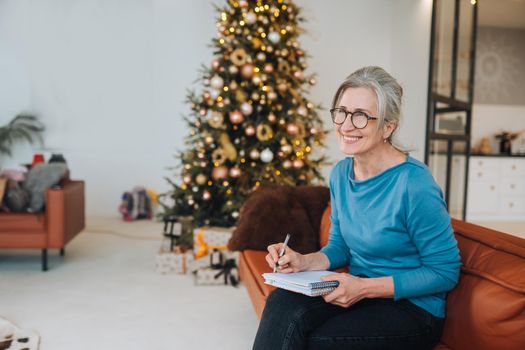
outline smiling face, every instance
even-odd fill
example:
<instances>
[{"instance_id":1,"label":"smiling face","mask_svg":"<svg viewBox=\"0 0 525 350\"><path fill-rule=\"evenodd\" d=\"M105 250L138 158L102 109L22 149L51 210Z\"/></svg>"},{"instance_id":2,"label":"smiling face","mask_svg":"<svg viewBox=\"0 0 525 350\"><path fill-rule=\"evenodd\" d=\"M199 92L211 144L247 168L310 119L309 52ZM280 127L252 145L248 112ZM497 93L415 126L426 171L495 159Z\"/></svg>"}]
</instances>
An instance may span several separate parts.
<instances>
[{"instance_id":1,"label":"smiling face","mask_svg":"<svg viewBox=\"0 0 525 350\"><path fill-rule=\"evenodd\" d=\"M380 120L368 120L368 125L362 129L356 129L353 125L349 114L342 126L334 124L340 148L343 153L347 155L359 155L364 154L384 144L384 139L390 135L388 123L383 130L378 130L377 124ZM356 88L349 88L344 91L337 106L345 109L350 112L361 111L372 117L378 117L378 107L376 95L371 89L360 87Z\"/></svg>"}]
</instances>

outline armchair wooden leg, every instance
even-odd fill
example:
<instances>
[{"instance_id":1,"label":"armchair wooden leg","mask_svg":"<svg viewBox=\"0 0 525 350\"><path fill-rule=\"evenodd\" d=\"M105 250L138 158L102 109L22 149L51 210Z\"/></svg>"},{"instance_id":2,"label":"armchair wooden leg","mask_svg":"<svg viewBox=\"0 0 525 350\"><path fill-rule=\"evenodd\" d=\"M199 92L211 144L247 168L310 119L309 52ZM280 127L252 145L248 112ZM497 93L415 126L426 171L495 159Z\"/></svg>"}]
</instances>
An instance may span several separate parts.
<instances>
[{"instance_id":1,"label":"armchair wooden leg","mask_svg":"<svg viewBox=\"0 0 525 350\"><path fill-rule=\"evenodd\" d=\"M61 248L60 251L60 256L63 257L64 257L65 253L65 248Z\"/></svg>"},{"instance_id":2,"label":"armchair wooden leg","mask_svg":"<svg viewBox=\"0 0 525 350\"><path fill-rule=\"evenodd\" d=\"M47 249L42 249L42 271L47 271L48 267L47 262L48 262L47 255Z\"/></svg>"}]
</instances>

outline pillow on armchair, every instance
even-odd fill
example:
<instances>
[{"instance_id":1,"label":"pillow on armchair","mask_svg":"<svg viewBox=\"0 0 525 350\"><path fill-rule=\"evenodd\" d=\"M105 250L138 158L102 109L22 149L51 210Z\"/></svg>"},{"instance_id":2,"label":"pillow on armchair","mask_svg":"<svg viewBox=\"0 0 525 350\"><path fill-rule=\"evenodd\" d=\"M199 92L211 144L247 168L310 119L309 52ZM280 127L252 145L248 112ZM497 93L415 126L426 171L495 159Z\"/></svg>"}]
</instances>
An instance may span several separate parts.
<instances>
[{"instance_id":1,"label":"pillow on armchair","mask_svg":"<svg viewBox=\"0 0 525 350\"><path fill-rule=\"evenodd\" d=\"M67 174L67 165L63 163L50 163L52 164L39 163L32 168L28 173L25 181L23 184L23 188L29 192L30 198L28 211L33 212L38 212L43 210L45 202L45 192L54 185L58 184L63 177Z\"/></svg>"},{"instance_id":2,"label":"pillow on armchair","mask_svg":"<svg viewBox=\"0 0 525 350\"><path fill-rule=\"evenodd\" d=\"M243 250L247 249L260 250L266 250L269 244L282 242L288 232L292 235L288 245L293 249L303 254L317 251L319 247L318 227L313 227L307 210L300 200L296 196L296 188L288 186L277 186L275 187L263 187L251 194L242 207L237 226L228 244L229 250ZM299 198L308 198L310 193L307 189Z\"/></svg>"}]
</instances>

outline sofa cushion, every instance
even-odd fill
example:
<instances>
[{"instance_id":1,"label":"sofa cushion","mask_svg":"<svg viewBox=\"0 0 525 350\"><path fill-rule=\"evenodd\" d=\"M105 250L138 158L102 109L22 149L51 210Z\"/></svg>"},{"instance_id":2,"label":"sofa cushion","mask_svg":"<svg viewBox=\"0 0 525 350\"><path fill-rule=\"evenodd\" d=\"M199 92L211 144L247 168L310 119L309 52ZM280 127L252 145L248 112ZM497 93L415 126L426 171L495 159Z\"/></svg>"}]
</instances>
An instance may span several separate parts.
<instances>
[{"instance_id":1,"label":"sofa cushion","mask_svg":"<svg viewBox=\"0 0 525 350\"><path fill-rule=\"evenodd\" d=\"M457 286L449 293L447 301L447 313L442 342L453 349L486 349L490 348L511 349L525 349L525 241L518 238L478 226L453 220L453 225L462 261L460 280Z\"/></svg>"},{"instance_id":2,"label":"sofa cushion","mask_svg":"<svg viewBox=\"0 0 525 350\"><path fill-rule=\"evenodd\" d=\"M278 186L274 187L263 187L252 193L242 207L237 226L228 245L230 250L244 250L249 249L266 251L268 245L273 243L282 242L287 233L292 234L288 246L301 253L310 253L318 250L318 226L314 229L311 225L311 220L318 220L313 214L311 219L304 205L296 198L294 188L289 186ZM300 198L307 198L309 194L303 193Z\"/></svg>"},{"instance_id":3,"label":"sofa cushion","mask_svg":"<svg viewBox=\"0 0 525 350\"><path fill-rule=\"evenodd\" d=\"M29 192L30 196L29 208L28 210L32 212L39 212L43 210L45 202L45 192L54 185L59 183L62 177L66 176L67 170L67 165L62 163L53 163L51 164L39 163L30 170L24 183L23 184L23 188Z\"/></svg>"},{"instance_id":4,"label":"sofa cushion","mask_svg":"<svg viewBox=\"0 0 525 350\"><path fill-rule=\"evenodd\" d=\"M321 222L320 227L319 239L320 247L324 247L328 242L329 238L331 223L330 217L331 215L331 206L329 202L328 205L324 211L323 214Z\"/></svg>"}]
</instances>

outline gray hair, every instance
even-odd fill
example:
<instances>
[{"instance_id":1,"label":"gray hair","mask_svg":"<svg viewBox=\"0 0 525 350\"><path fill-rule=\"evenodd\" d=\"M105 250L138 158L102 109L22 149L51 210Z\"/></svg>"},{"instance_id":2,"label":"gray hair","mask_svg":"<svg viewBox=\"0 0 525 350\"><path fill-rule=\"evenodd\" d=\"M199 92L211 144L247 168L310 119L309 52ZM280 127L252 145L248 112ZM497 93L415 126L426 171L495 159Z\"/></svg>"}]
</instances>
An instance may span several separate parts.
<instances>
[{"instance_id":1,"label":"gray hair","mask_svg":"<svg viewBox=\"0 0 525 350\"><path fill-rule=\"evenodd\" d=\"M340 85L335 94L332 103L332 108L337 107L344 92L349 88L357 88L361 87L370 89L374 92L377 98L377 105L379 116L373 116L378 118L378 130L382 129L387 122L391 122L395 124L396 128L389 137L387 141L392 143L392 136L399 126L401 117L401 110L403 90L395 78L394 78L381 67L373 66L369 66L359 69L346 78L344 82Z\"/></svg>"}]
</instances>

